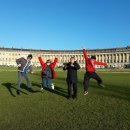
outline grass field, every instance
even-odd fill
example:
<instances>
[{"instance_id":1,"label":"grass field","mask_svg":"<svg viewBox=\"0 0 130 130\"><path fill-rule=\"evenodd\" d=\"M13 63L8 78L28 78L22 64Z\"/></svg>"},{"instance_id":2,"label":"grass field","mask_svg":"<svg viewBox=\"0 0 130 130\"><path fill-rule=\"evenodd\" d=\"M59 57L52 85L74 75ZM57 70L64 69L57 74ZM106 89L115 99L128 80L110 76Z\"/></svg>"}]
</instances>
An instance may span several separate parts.
<instances>
[{"instance_id":1,"label":"grass field","mask_svg":"<svg viewBox=\"0 0 130 130\"><path fill-rule=\"evenodd\" d=\"M57 78L54 82L55 86L55 91L43 90L41 93L40 88L40 83L41 81L38 70L34 75L30 75L33 89L36 93L28 93L25 80L24 79L21 88L22 92L20 96L16 94L17 80L17 71L12 71L15 69L9 68L7 72L2 68L3 71L0 71L0 130L130 130L130 73L113 73L109 72L105 73L98 72L104 81L106 88L102 88L98 87L95 81L91 80L89 91L89 94L86 96L83 95L83 87L82 83L84 72L83 70L78 72L79 81L78 86L78 99L70 101L66 99L67 91L66 81L65 80L66 76L66 72L59 69L57 71Z\"/></svg>"}]
</instances>

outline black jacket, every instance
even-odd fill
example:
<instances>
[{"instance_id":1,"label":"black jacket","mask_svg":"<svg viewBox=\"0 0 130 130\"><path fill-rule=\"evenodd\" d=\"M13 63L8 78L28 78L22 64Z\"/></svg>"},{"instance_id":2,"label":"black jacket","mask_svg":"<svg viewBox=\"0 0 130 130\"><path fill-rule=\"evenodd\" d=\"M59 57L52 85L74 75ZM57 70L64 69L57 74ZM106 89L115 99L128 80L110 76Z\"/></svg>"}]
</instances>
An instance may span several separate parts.
<instances>
[{"instance_id":1,"label":"black jacket","mask_svg":"<svg viewBox=\"0 0 130 130\"><path fill-rule=\"evenodd\" d=\"M77 83L78 80L77 71L78 70L80 69L80 65L75 61L73 64L70 62L66 64L63 68L63 70L67 70L67 80L66 78L67 82L72 83Z\"/></svg>"}]
</instances>

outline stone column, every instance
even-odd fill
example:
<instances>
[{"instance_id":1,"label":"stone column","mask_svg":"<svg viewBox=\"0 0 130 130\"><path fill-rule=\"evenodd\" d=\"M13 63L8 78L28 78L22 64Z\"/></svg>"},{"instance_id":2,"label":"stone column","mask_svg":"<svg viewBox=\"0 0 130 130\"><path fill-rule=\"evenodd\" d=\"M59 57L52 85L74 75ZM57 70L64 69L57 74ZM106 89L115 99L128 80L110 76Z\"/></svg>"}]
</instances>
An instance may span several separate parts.
<instances>
[{"instance_id":1,"label":"stone column","mask_svg":"<svg viewBox=\"0 0 130 130\"><path fill-rule=\"evenodd\" d=\"M108 54L108 63L110 63L110 54Z\"/></svg>"},{"instance_id":2,"label":"stone column","mask_svg":"<svg viewBox=\"0 0 130 130\"><path fill-rule=\"evenodd\" d=\"M84 58L81 54L80 59L82 64L84 64L85 59Z\"/></svg>"},{"instance_id":3,"label":"stone column","mask_svg":"<svg viewBox=\"0 0 130 130\"><path fill-rule=\"evenodd\" d=\"M126 57L126 62L129 63L129 54L127 52Z\"/></svg>"},{"instance_id":4,"label":"stone column","mask_svg":"<svg viewBox=\"0 0 130 130\"><path fill-rule=\"evenodd\" d=\"M128 57L129 61L128 61L130 64L130 52L128 55L129 59Z\"/></svg>"},{"instance_id":5,"label":"stone column","mask_svg":"<svg viewBox=\"0 0 130 130\"><path fill-rule=\"evenodd\" d=\"M116 53L115 55L115 60L116 58L115 62L117 63L118 59L118 57Z\"/></svg>"},{"instance_id":6,"label":"stone column","mask_svg":"<svg viewBox=\"0 0 130 130\"><path fill-rule=\"evenodd\" d=\"M98 60L100 63L100 53L98 56Z\"/></svg>"},{"instance_id":7,"label":"stone column","mask_svg":"<svg viewBox=\"0 0 130 130\"><path fill-rule=\"evenodd\" d=\"M114 54L112 54L112 63L114 63Z\"/></svg>"},{"instance_id":8,"label":"stone column","mask_svg":"<svg viewBox=\"0 0 130 130\"><path fill-rule=\"evenodd\" d=\"M82 56L78 56L78 62L81 63L82 62L81 58L82 60Z\"/></svg>"},{"instance_id":9,"label":"stone column","mask_svg":"<svg viewBox=\"0 0 130 130\"><path fill-rule=\"evenodd\" d=\"M121 63L121 52L119 55L119 63Z\"/></svg>"},{"instance_id":10,"label":"stone column","mask_svg":"<svg viewBox=\"0 0 130 130\"><path fill-rule=\"evenodd\" d=\"M98 55L96 55L96 59L98 62Z\"/></svg>"},{"instance_id":11,"label":"stone column","mask_svg":"<svg viewBox=\"0 0 130 130\"><path fill-rule=\"evenodd\" d=\"M108 62L109 56L107 53L105 57L107 58L105 58L105 62Z\"/></svg>"},{"instance_id":12,"label":"stone column","mask_svg":"<svg viewBox=\"0 0 130 130\"><path fill-rule=\"evenodd\" d=\"M101 55L99 55L99 63L101 60Z\"/></svg>"},{"instance_id":13,"label":"stone column","mask_svg":"<svg viewBox=\"0 0 130 130\"><path fill-rule=\"evenodd\" d=\"M123 52L123 64L125 61L125 54Z\"/></svg>"},{"instance_id":14,"label":"stone column","mask_svg":"<svg viewBox=\"0 0 130 130\"><path fill-rule=\"evenodd\" d=\"M105 60L104 55L104 54L102 54L102 62L104 62L104 58Z\"/></svg>"}]
</instances>

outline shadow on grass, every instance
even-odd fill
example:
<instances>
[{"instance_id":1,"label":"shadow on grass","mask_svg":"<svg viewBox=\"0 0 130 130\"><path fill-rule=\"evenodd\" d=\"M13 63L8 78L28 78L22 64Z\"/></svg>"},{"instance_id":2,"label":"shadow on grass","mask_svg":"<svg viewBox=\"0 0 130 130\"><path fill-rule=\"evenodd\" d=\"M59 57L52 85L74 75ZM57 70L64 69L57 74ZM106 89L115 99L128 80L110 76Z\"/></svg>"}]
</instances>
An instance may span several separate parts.
<instances>
[{"instance_id":1,"label":"shadow on grass","mask_svg":"<svg viewBox=\"0 0 130 130\"><path fill-rule=\"evenodd\" d=\"M90 85L89 89L94 88L95 90L99 90L101 91L97 91L97 94L103 95L108 97L112 97L116 98L130 101L130 88L129 88L125 86L121 86L106 84L106 86L104 82L105 88L103 88L99 86L98 85L97 83L92 81L90 84Z\"/></svg>"},{"instance_id":2,"label":"shadow on grass","mask_svg":"<svg viewBox=\"0 0 130 130\"><path fill-rule=\"evenodd\" d=\"M54 94L57 94L58 95L66 98L67 96L67 94L66 89L60 88L62 87L55 86L55 89L54 90L44 87L44 90L48 91ZM40 83L36 83L34 82L33 81L32 86L36 86L40 88L41 88L41 84Z\"/></svg>"},{"instance_id":3,"label":"shadow on grass","mask_svg":"<svg viewBox=\"0 0 130 130\"><path fill-rule=\"evenodd\" d=\"M22 83L21 84L21 88L28 91L28 88L26 84ZM34 90L31 92L34 93L40 92L42 91ZM34 86L33 83L32 86Z\"/></svg>"},{"instance_id":4,"label":"shadow on grass","mask_svg":"<svg viewBox=\"0 0 130 130\"><path fill-rule=\"evenodd\" d=\"M110 84L105 84L105 82L102 84L105 85L105 88L103 88L99 86L98 85L96 81L92 79L91 79L89 85L89 87L88 92L89 90L89 89L93 88L93 89L98 91L96 93L104 96L116 98L130 101L130 87L125 86L121 85L122 86L118 85ZM80 81L79 83L80 84L78 85L83 87L83 81Z\"/></svg>"},{"instance_id":5,"label":"shadow on grass","mask_svg":"<svg viewBox=\"0 0 130 130\"><path fill-rule=\"evenodd\" d=\"M32 86L37 86L35 87L41 88L41 83L32 82Z\"/></svg>"},{"instance_id":6,"label":"shadow on grass","mask_svg":"<svg viewBox=\"0 0 130 130\"><path fill-rule=\"evenodd\" d=\"M1 85L6 87L10 93L13 97L17 97L16 96L12 91L12 89L17 90L15 86L17 85L15 83L11 83L7 82L8 83L2 83ZM26 93L22 91L20 92L27 95L27 93Z\"/></svg>"},{"instance_id":7,"label":"shadow on grass","mask_svg":"<svg viewBox=\"0 0 130 130\"><path fill-rule=\"evenodd\" d=\"M102 93L104 92L102 91L98 93L104 95L111 97L114 97L120 99L126 100L130 101L130 89L129 88L125 86L120 86L114 85L110 86L112 85L107 85L104 89L105 92L108 92L106 93Z\"/></svg>"},{"instance_id":8,"label":"shadow on grass","mask_svg":"<svg viewBox=\"0 0 130 130\"><path fill-rule=\"evenodd\" d=\"M111 92L105 91L106 92L101 91L99 92L98 90L97 94L100 95L101 95L112 98L117 98L117 99L130 101L130 96L119 93L116 93L112 91ZM113 92L113 93L112 94L112 92Z\"/></svg>"},{"instance_id":9,"label":"shadow on grass","mask_svg":"<svg viewBox=\"0 0 130 130\"><path fill-rule=\"evenodd\" d=\"M56 85L54 90L47 88L43 88L46 90L53 93L63 97L67 98L67 92L63 89L57 86Z\"/></svg>"}]
</instances>

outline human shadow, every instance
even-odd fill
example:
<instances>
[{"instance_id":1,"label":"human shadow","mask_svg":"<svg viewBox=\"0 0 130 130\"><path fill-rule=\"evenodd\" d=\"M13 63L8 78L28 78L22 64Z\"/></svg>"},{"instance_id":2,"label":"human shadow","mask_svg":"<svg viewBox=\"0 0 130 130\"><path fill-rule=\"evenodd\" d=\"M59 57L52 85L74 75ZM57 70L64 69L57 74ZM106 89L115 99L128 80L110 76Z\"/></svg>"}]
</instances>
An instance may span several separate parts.
<instances>
[{"instance_id":1,"label":"human shadow","mask_svg":"<svg viewBox=\"0 0 130 130\"><path fill-rule=\"evenodd\" d=\"M28 91L28 88L26 84L22 83L21 84L21 88ZM31 92L33 93L42 92L38 90L33 90ZM33 83L32 86L34 86Z\"/></svg>"},{"instance_id":2,"label":"human shadow","mask_svg":"<svg viewBox=\"0 0 130 130\"><path fill-rule=\"evenodd\" d=\"M66 90L57 86L56 85L54 90L53 90L49 88L44 87L44 89L50 92L58 95L63 97L67 98L67 92L65 91Z\"/></svg>"},{"instance_id":3,"label":"human shadow","mask_svg":"<svg viewBox=\"0 0 130 130\"><path fill-rule=\"evenodd\" d=\"M119 99L122 99L130 101L130 88L125 87L127 86L123 86L111 85L113 86L107 85L109 86L105 86L107 87L103 90L105 90L110 93L109 94L108 96L111 95L109 96L113 95L111 96L115 97Z\"/></svg>"},{"instance_id":4,"label":"human shadow","mask_svg":"<svg viewBox=\"0 0 130 130\"><path fill-rule=\"evenodd\" d=\"M117 92L112 93L112 91L107 92L109 91L104 92L102 91L98 91L97 94L105 96L112 98L117 98L121 100L125 100L130 101L130 96L125 95L120 93L115 93Z\"/></svg>"},{"instance_id":5,"label":"human shadow","mask_svg":"<svg viewBox=\"0 0 130 130\"><path fill-rule=\"evenodd\" d=\"M41 88L41 84L40 83L32 82L32 86L35 86Z\"/></svg>"},{"instance_id":6,"label":"human shadow","mask_svg":"<svg viewBox=\"0 0 130 130\"><path fill-rule=\"evenodd\" d=\"M15 83L11 83L7 82L8 83L2 83L1 85L6 87L11 95L14 97L15 97L17 96L13 93L12 89L17 90L16 87L13 87L17 85ZM27 93L26 93L22 91L20 92L27 95Z\"/></svg>"},{"instance_id":7,"label":"human shadow","mask_svg":"<svg viewBox=\"0 0 130 130\"><path fill-rule=\"evenodd\" d=\"M125 86L112 85L108 84L103 84L106 86L104 88L99 86L98 85L96 82L97 81L92 81L89 86L89 89L93 88L93 89L97 90L96 93L100 95L103 95L108 97L112 97L116 98L130 101L130 88L129 88Z\"/></svg>"},{"instance_id":8,"label":"human shadow","mask_svg":"<svg viewBox=\"0 0 130 130\"><path fill-rule=\"evenodd\" d=\"M44 90L48 91L49 92L53 93L66 98L67 96L67 94L66 89L56 86L55 85L55 89L53 90L49 88L45 87L44 86ZM36 86L40 88L41 88L41 84L39 83L34 82L33 81L32 86Z\"/></svg>"}]
</instances>

